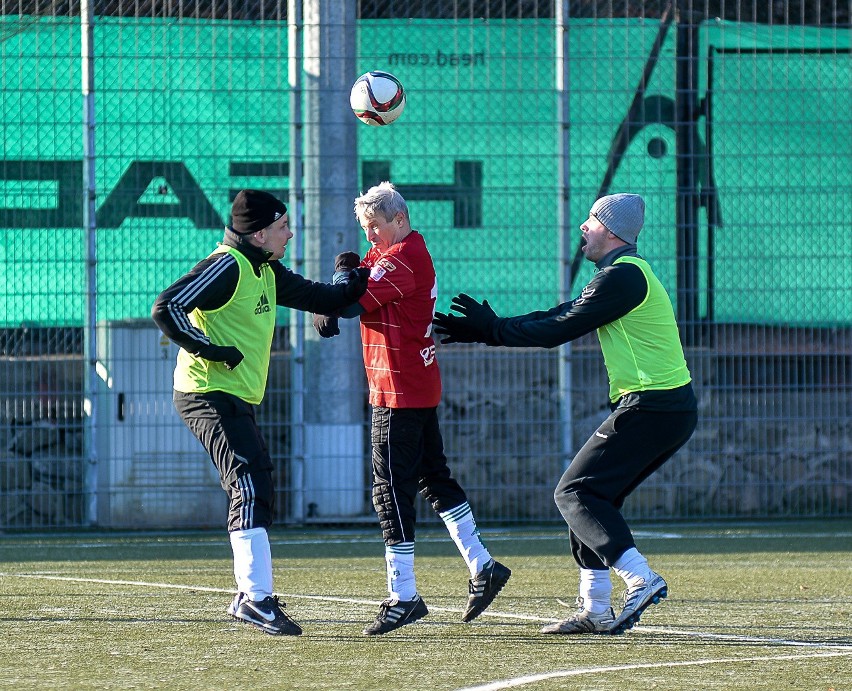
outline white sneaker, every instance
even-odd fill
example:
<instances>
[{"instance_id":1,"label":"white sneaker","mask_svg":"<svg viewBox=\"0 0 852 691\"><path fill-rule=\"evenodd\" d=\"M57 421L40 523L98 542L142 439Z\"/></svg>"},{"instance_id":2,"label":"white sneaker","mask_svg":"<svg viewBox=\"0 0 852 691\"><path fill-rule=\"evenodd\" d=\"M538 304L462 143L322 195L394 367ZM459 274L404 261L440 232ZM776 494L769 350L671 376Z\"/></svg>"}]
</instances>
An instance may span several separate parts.
<instances>
[{"instance_id":1,"label":"white sneaker","mask_svg":"<svg viewBox=\"0 0 852 691\"><path fill-rule=\"evenodd\" d=\"M237 610L242 602L246 595L241 592L237 592L233 600L226 610L228 615L235 618Z\"/></svg>"},{"instance_id":2,"label":"white sneaker","mask_svg":"<svg viewBox=\"0 0 852 691\"><path fill-rule=\"evenodd\" d=\"M610 633L614 635L620 634L629 629L639 622L640 616L648 606L659 603L668 594L666 581L658 574L652 572L651 577L628 589L624 595L624 607L613 624Z\"/></svg>"},{"instance_id":3,"label":"white sneaker","mask_svg":"<svg viewBox=\"0 0 852 691\"><path fill-rule=\"evenodd\" d=\"M583 597L577 597L576 602L578 611L567 619L540 628L541 633L550 634L601 634L609 632L615 620L614 613L611 608L602 613L595 614L588 610L584 609L584 601Z\"/></svg>"}]
</instances>

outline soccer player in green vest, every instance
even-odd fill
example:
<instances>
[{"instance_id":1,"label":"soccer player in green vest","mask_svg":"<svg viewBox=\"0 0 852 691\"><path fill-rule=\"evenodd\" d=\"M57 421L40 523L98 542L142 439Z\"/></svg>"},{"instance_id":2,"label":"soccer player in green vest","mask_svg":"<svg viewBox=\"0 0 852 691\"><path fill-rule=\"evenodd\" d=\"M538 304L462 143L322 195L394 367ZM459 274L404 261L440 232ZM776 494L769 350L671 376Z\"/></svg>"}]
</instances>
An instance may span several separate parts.
<instances>
[{"instance_id":1,"label":"soccer player in green vest","mask_svg":"<svg viewBox=\"0 0 852 691\"><path fill-rule=\"evenodd\" d=\"M287 615L273 591L272 559L267 531L273 522L274 504L273 465L263 436L255 420L255 409L265 394L277 305L310 312L331 312L355 303L367 288L368 269L351 270L347 284L336 285L314 282L290 271L280 261L292 236L286 205L267 192L248 189L238 192L231 209L231 221L218 248L159 295L152 308L152 317L166 337L181 346L174 375L174 406L183 420L210 455L229 498L228 528L234 561L234 574L238 591L227 611L229 615L273 635L300 635L303 629Z\"/></svg>"},{"instance_id":2,"label":"soccer player in green vest","mask_svg":"<svg viewBox=\"0 0 852 691\"><path fill-rule=\"evenodd\" d=\"M591 208L589 218L581 225L583 254L597 266L595 274L576 299L547 310L501 319L484 300L481 304L464 293L453 298L451 309L459 314L435 313L435 333L444 336L441 343L480 342L495 346L553 348L596 330L608 373L610 413L576 455L554 490L555 501L569 528L570 549L580 571L576 614L541 629L544 634L619 634L633 626L646 608L668 595L667 581L651 569L645 557L638 551L631 532L620 510L627 496L689 440L697 424L697 406L670 299L648 263L637 252L636 239L644 223L645 200L634 194L613 194L598 199ZM612 609L610 568L625 581L624 605L617 616Z\"/></svg>"}]
</instances>

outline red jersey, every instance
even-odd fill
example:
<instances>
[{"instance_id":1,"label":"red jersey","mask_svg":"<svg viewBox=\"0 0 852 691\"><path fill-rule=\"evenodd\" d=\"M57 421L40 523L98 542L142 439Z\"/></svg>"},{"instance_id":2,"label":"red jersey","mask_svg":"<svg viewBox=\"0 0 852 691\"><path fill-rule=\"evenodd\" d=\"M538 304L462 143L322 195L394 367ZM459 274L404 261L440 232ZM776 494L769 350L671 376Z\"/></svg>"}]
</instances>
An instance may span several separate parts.
<instances>
[{"instance_id":1,"label":"red jersey","mask_svg":"<svg viewBox=\"0 0 852 691\"><path fill-rule=\"evenodd\" d=\"M436 276L432 260L422 236L413 230L409 235L383 253L375 247L370 250L360 264L371 269L367 290L359 302L365 311L360 318L364 360L369 389L369 403L374 406L393 408L430 408L439 405L441 394L441 382L432 333L432 324L437 294Z\"/></svg>"}]
</instances>

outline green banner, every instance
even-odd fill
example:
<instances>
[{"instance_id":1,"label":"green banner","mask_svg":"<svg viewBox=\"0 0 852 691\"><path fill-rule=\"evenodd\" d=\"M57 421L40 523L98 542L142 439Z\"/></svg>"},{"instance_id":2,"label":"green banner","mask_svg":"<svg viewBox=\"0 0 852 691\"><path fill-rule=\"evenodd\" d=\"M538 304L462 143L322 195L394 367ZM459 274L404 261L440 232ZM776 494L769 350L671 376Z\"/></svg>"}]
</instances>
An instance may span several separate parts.
<instances>
[{"instance_id":1,"label":"green banner","mask_svg":"<svg viewBox=\"0 0 852 691\"><path fill-rule=\"evenodd\" d=\"M576 250L580 226L601 186L613 140L628 112L660 26L652 22L573 20L568 28L568 164L567 217L574 231L565 257L560 257L558 141L555 30L552 20L459 22L370 20L360 23L358 73L373 69L389 70L405 84L409 98L402 118L388 128L357 127L362 185L391 178L410 201L413 226L425 234L438 269L441 310L458 290L489 299L500 314L518 313L550 307L559 300L559 275ZM289 149L286 23L99 18L95 30L98 319L146 318L157 293L209 252L220 238L234 191L249 185L285 195L289 184ZM701 29L698 146L702 160L698 250L700 315L724 322L848 324L852 310L849 275L852 235L840 231L852 213L852 99L848 36L835 31L722 24ZM86 235L83 225L83 139L79 27L42 19L0 42L4 81L0 104L5 150L0 169L0 255L3 287L1 325L81 325L85 319ZM675 299L680 265L676 247L676 41L672 27L648 81L641 120L630 125L630 140L618 162L610 190L643 193L649 209L639 246ZM573 293L591 276L592 266L582 262ZM831 226L831 245L816 240L815 230ZM706 213L716 203L718 218Z\"/></svg>"}]
</instances>

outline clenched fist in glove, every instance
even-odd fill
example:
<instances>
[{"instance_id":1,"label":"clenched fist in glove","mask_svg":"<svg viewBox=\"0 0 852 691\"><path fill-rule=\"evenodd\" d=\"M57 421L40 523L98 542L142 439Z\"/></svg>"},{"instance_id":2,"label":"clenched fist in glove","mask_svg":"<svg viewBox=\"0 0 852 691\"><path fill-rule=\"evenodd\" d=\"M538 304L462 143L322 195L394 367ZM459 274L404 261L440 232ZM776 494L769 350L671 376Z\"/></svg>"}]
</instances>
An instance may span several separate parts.
<instances>
[{"instance_id":1,"label":"clenched fist in glove","mask_svg":"<svg viewBox=\"0 0 852 691\"><path fill-rule=\"evenodd\" d=\"M224 346L216 345L211 343L200 348L196 354L204 359L215 362L223 362L228 370L232 370L240 364L244 358L243 353L237 348L233 346Z\"/></svg>"},{"instance_id":2,"label":"clenched fist in glove","mask_svg":"<svg viewBox=\"0 0 852 691\"><path fill-rule=\"evenodd\" d=\"M318 334L323 338L330 338L340 334L339 324L339 320L337 316L333 316L318 314L313 314L313 325Z\"/></svg>"},{"instance_id":3,"label":"clenched fist in glove","mask_svg":"<svg viewBox=\"0 0 852 691\"><path fill-rule=\"evenodd\" d=\"M337 285L346 284L345 295L352 303L357 302L366 289L370 271L365 268L358 268L361 259L356 253L348 251L338 254L335 258L335 272L332 283ZM339 318L337 314L329 315L315 314L312 321L315 329L322 338L330 338L340 334L339 325Z\"/></svg>"},{"instance_id":4,"label":"clenched fist in glove","mask_svg":"<svg viewBox=\"0 0 852 691\"><path fill-rule=\"evenodd\" d=\"M338 254L335 259L335 273L332 282L335 284L347 283L346 295L352 302L356 302L366 291L367 283L370 274L370 270L366 268L358 268L360 263L360 258L356 253L349 251Z\"/></svg>"},{"instance_id":5,"label":"clenched fist in glove","mask_svg":"<svg viewBox=\"0 0 852 691\"><path fill-rule=\"evenodd\" d=\"M366 292L368 281L370 274L370 270L366 268L355 268L350 271L348 275L348 279L345 292L347 298L353 302L355 302Z\"/></svg>"},{"instance_id":6,"label":"clenched fist in glove","mask_svg":"<svg viewBox=\"0 0 852 691\"><path fill-rule=\"evenodd\" d=\"M338 254L335 259L334 270L336 272L350 271L357 268L361 262L360 258L356 253L349 251Z\"/></svg>"}]
</instances>

